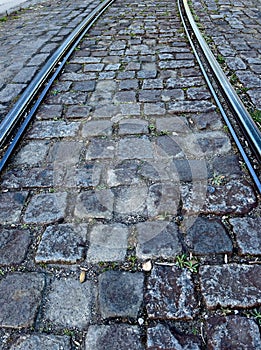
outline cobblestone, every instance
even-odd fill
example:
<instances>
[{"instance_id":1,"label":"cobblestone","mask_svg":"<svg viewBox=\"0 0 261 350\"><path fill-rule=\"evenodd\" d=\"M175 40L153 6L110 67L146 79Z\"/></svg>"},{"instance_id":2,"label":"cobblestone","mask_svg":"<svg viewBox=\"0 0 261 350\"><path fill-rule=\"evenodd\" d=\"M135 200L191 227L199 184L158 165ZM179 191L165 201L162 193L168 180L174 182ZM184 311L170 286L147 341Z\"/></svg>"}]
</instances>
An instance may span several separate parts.
<instances>
[{"instance_id":1,"label":"cobblestone","mask_svg":"<svg viewBox=\"0 0 261 350\"><path fill-rule=\"evenodd\" d=\"M207 345L209 349L227 348L236 349L261 349L261 341L259 332L257 324L252 320L237 316L227 316L229 317L213 318L209 319L207 325L208 326L207 331L208 341Z\"/></svg>"},{"instance_id":2,"label":"cobblestone","mask_svg":"<svg viewBox=\"0 0 261 350\"><path fill-rule=\"evenodd\" d=\"M149 319L158 319L187 320L192 319L197 310L197 304L194 295L194 289L191 277L191 273L186 270L182 270L174 266L173 267L165 266L155 266L152 271L152 273L148 280L148 289L145 295L145 303Z\"/></svg>"},{"instance_id":3,"label":"cobblestone","mask_svg":"<svg viewBox=\"0 0 261 350\"><path fill-rule=\"evenodd\" d=\"M101 350L120 350L127 347L130 350L143 350L144 348L142 345L139 332L138 327L121 324L113 325L90 326L88 330L85 343L85 350L94 350L92 349Z\"/></svg>"},{"instance_id":4,"label":"cobblestone","mask_svg":"<svg viewBox=\"0 0 261 350\"><path fill-rule=\"evenodd\" d=\"M1 309L0 324L1 327L10 327L18 329L25 327L33 326L36 315L41 301L41 297L45 284L45 280L43 274L33 273L14 273L6 276L0 281L0 305Z\"/></svg>"},{"instance_id":5,"label":"cobblestone","mask_svg":"<svg viewBox=\"0 0 261 350\"><path fill-rule=\"evenodd\" d=\"M219 306L223 307L238 308L247 308L259 306L261 302L260 295L260 281L256 278L260 273L260 266L256 265L256 266L231 264L223 266L204 266L200 268L201 288L205 303L209 309L213 309Z\"/></svg>"},{"instance_id":6,"label":"cobblestone","mask_svg":"<svg viewBox=\"0 0 261 350\"><path fill-rule=\"evenodd\" d=\"M9 229L4 229L1 231L0 242L0 265L7 265L18 264L22 263L26 255L29 246L31 242L31 238L29 230Z\"/></svg>"},{"instance_id":7,"label":"cobblestone","mask_svg":"<svg viewBox=\"0 0 261 350\"><path fill-rule=\"evenodd\" d=\"M47 350L51 349L56 350L70 350L71 348L70 342L70 338L67 336L60 336L48 335L38 334L35 334L31 335L21 336L10 348L10 350L29 350L27 349L36 350L40 349L43 350Z\"/></svg>"},{"instance_id":8,"label":"cobblestone","mask_svg":"<svg viewBox=\"0 0 261 350\"><path fill-rule=\"evenodd\" d=\"M15 155L1 175L0 212L0 309L0 350L27 349L134 349L143 350L190 349L257 349L260 342L257 316L260 311L260 255L259 232L260 203L251 179L245 171L242 160L224 127L224 123L189 47L175 6L168 0L120 2L116 0L107 9L80 43L54 84ZM27 81L71 31L96 6L97 1L65 0L61 3L45 0L42 5L32 3L29 9L16 14L0 25L1 47L0 108L1 118L25 87ZM209 37L228 65L227 73L243 92L251 97L254 108L259 108L259 34L257 26L259 5L256 0L249 0L247 5L230 1L194 0L192 4ZM19 83L14 83L14 76L23 77L27 69L29 74Z\"/></svg>"},{"instance_id":9,"label":"cobblestone","mask_svg":"<svg viewBox=\"0 0 261 350\"><path fill-rule=\"evenodd\" d=\"M60 280L56 279L51 283L51 288L47 296L47 301L44 313L44 320L52 323L60 327L67 327L69 328L76 327L80 329L86 329L90 322L92 317L92 309L95 304L95 287L91 281L87 281L81 284L80 282L70 278L66 279L64 278ZM79 305L80 307L80 313L79 310Z\"/></svg>"},{"instance_id":10,"label":"cobblestone","mask_svg":"<svg viewBox=\"0 0 261 350\"><path fill-rule=\"evenodd\" d=\"M100 275L99 280L99 301L100 311L103 318L118 317L129 317L136 318L140 309L142 301L143 282L144 278L141 273L135 273L115 271L107 271Z\"/></svg>"}]
</instances>

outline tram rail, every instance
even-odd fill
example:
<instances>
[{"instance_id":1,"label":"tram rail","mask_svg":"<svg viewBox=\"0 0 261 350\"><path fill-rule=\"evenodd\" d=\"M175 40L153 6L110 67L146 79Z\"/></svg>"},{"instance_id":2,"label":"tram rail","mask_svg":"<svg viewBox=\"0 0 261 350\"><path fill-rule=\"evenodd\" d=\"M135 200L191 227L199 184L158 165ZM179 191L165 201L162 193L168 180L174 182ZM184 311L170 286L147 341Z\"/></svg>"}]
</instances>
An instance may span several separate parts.
<instances>
[{"instance_id":1,"label":"tram rail","mask_svg":"<svg viewBox=\"0 0 261 350\"><path fill-rule=\"evenodd\" d=\"M57 77L62 70L67 61L75 49L91 27L108 7L115 1L113 0L105 0L94 10L85 19L69 36L65 41L55 52L40 71L31 82L13 108L7 115L0 125L0 146L7 148L0 162L0 172L3 170L13 152L38 108ZM247 142L250 146L257 161L260 162L261 156L261 134L251 117L242 103L220 67L214 56L208 47L195 22L186 0L178 0L178 6L182 22L187 36L208 86L212 94L232 136L244 160L259 193L261 193L261 184L258 176L228 116L216 92L202 60L200 56L203 55L220 89L232 112L235 116ZM197 52L200 47L201 54Z\"/></svg>"}]
</instances>

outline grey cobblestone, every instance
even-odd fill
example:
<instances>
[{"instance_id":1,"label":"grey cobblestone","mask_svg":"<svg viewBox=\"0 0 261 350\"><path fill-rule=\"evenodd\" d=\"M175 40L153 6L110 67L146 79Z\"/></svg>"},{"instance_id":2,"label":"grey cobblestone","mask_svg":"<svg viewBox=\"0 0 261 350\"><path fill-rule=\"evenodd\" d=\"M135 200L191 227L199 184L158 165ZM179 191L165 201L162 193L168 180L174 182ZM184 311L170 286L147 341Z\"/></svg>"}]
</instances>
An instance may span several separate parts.
<instances>
[{"instance_id":1,"label":"grey cobblestone","mask_svg":"<svg viewBox=\"0 0 261 350\"><path fill-rule=\"evenodd\" d=\"M76 327L80 329L86 329L90 322L92 317L92 309L95 304L95 287L91 281L87 281L81 284L80 282L70 278L63 278L61 279L56 279L52 282L50 291L47 296L47 301L44 313L44 319L49 322L61 327ZM80 313L79 310L79 304L80 306Z\"/></svg>"},{"instance_id":2,"label":"grey cobblestone","mask_svg":"<svg viewBox=\"0 0 261 350\"><path fill-rule=\"evenodd\" d=\"M36 315L41 302L41 297L45 284L45 280L43 274L33 273L14 273L6 276L0 281L0 305L1 309L0 324L1 327L14 328L18 329L25 327L33 326Z\"/></svg>"},{"instance_id":3,"label":"grey cobblestone","mask_svg":"<svg viewBox=\"0 0 261 350\"><path fill-rule=\"evenodd\" d=\"M134 350L143 350L144 348L141 342L141 338L139 332L138 326L131 326L123 324L118 324L116 325L105 325L98 326L94 325L89 327L85 343L85 350L119 350L123 349Z\"/></svg>"},{"instance_id":4,"label":"grey cobblestone","mask_svg":"<svg viewBox=\"0 0 261 350\"><path fill-rule=\"evenodd\" d=\"M17 223L19 220L22 210L23 206L28 195L28 192L22 191L20 192L13 192L1 193L0 196L0 223L2 224L6 224Z\"/></svg>"},{"instance_id":5,"label":"grey cobblestone","mask_svg":"<svg viewBox=\"0 0 261 350\"><path fill-rule=\"evenodd\" d=\"M89 236L89 248L87 254L86 260L93 263L103 261L101 262L110 261L124 261L127 250L128 241L128 229L124 225L118 224L113 224L109 225L97 225L94 227L92 229Z\"/></svg>"},{"instance_id":6,"label":"grey cobblestone","mask_svg":"<svg viewBox=\"0 0 261 350\"><path fill-rule=\"evenodd\" d=\"M69 263L71 264L76 263L84 259L84 246L87 242L87 226L83 224L74 225L70 224L63 224L61 225L51 226L47 227L43 234L35 256L35 261L38 263Z\"/></svg>"},{"instance_id":7,"label":"grey cobblestone","mask_svg":"<svg viewBox=\"0 0 261 350\"><path fill-rule=\"evenodd\" d=\"M115 271L107 271L99 276L99 301L100 311L103 318L118 317L129 317L136 318L140 309L143 297L143 282L144 278L141 273L135 273Z\"/></svg>"},{"instance_id":8,"label":"grey cobblestone","mask_svg":"<svg viewBox=\"0 0 261 350\"><path fill-rule=\"evenodd\" d=\"M0 265L8 265L17 264L21 263L24 259L28 250L28 248L31 242L31 236L29 230L11 229L2 229L0 239Z\"/></svg>"},{"instance_id":9,"label":"grey cobblestone","mask_svg":"<svg viewBox=\"0 0 261 350\"><path fill-rule=\"evenodd\" d=\"M70 339L70 337L66 336L59 336L39 334L33 334L31 335L25 335L20 337L10 348L10 350L29 350L27 349L36 350L51 350L49 349L56 350L71 350Z\"/></svg>"},{"instance_id":10,"label":"grey cobblestone","mask_svg":"<svg viewBox=\"0 0 261 350\"><path fill-rule=\"evenodd\" d=\"M65 215L66 203L66 199L67 195L64 191L60 193L41 194L33 196L28 206L24 216L24 221L27 223L49 223L58 221L63 219Z\"/></svg>"}]
</instances>

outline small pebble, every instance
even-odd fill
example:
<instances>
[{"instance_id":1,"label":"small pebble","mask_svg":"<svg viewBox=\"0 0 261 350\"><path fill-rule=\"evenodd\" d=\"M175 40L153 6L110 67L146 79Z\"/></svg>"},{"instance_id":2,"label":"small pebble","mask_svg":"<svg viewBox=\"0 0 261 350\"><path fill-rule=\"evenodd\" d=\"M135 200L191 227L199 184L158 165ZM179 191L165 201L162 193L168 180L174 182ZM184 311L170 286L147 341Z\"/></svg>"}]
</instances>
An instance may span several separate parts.
<instances>
[{"instance_id":1,"label":"small pebble","mask_svg":"<svg viewBox=\"0 0 261 350\"><path fill-rule=\"evenodd\" d=\"M151 271L152 267L152 264L150 260L148 261L143 263L142 267L143 271L147 272Z\"/></svg>"}]
</instances>

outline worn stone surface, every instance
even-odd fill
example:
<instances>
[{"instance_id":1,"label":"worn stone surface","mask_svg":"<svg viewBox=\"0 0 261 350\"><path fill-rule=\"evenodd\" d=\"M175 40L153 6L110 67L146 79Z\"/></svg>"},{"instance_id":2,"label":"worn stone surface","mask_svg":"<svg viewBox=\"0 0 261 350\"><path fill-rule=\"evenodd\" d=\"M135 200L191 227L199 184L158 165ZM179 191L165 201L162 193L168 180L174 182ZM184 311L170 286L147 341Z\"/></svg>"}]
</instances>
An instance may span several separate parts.
<instances>
[{"instance_id":1,"label":"worn stone surface","mask_svg":"<svg viewBox=\"0 0 261 350\"><path fill-rule=\"evenodd\" d=\"M29 138L34 139L54 138L65 137L72 137L76 136L77 133L80 126L80 123L76 122L67 122L69 123L62 121L40 121L35 123L32 129L29 134Z\"/></svg>"},{"instance_id":2,"label":"worn stone surface","mask_svg":"<svg viewBox=\"0 0 261 350\"><path fill-rule=\"evenodd\" d=\"M67 194L64 191L59 193L53 193L41 194L33 196L27 208L23 219L27 223L49 223L58 221L63 219L65 215L66 203Z\"/></svg>"},{"instance_id":3,"label":"worn stone surface","mask_svg":"<svg viewBox=\"0 0 261 350\"><path fill-rule=\"evenodd\" d=\"M245 255L249 254L254 255L261 255L261 235L260 231L261 223L261 218L259 217L254 218L248 217L243 218L234 218L229 220L230 224L232 224L234 233L235 233L237 242L239 249L240 254Z\"/></svg>"},{"instance_id":4,"label":"worn stone surface","mask_svg":"<svg viewBox=\"0 0 261 350\"><path fill-rule=\"evenodd\" d=\"M0 224L16 223L18 222L21 214L22 209L28 194L28 192L22 191L18 192L13 192L1 193L0 196Z\"/></svg>"},{"instance_id":5,"label":"worn stone surface","mask_svg":"<svg viewBox=\"0 0 261 350\"><path fill-rule=\"evenodd\" d=\"M143 284L144 278L142 273L136 273L116 271L107 271L99 276L99 304L101 316L104 318L117 317L129 317L136 318L140 309L143 298Z\"/></svg>"},{"instance_id":6,"label":"worn stone surface","mask_svg":"<svg viewBox=\"0 0 261 350\"><path fill-rule=\"evenodd\" d=\"M147 186L137 185L139 186L121 186L114 189L115 197L115 213L118 215L127 215L131 214L138 215L145 215L147 197L148 195L148 190Z\"/></svg>"},{"instance_id":7,"label":"worn stone surface","mask_svg":"<svg viewBox=\"0 0 261 350\"><path fill-rule=\"evenodd\" d=\"M261 297L260 293L261 285L261 280L256 276L260 276L261 269L261 265L246 265L230 264L221 266L216 265L210 266L207 265L200 268L200 277L201 289L206 305L208 309L214 309L218 307L245 308L255 307L261 304Z\"/></svg>"},{"instance_id":8,"label":"worn stone surface","mask_svg":"<svg viewBox=\"0 0 261 350\"><path fill-rule=\"evenodd\" d=\"M10 348L10 350L40 350L38 349L45 350L71 350L70 339L70 337L66 336L62 336L46 334L33 334L31 335L24 335L19 338L18 339Z\"/></svg>"},{"instance_id":9,"label":"worn stone surface","mask_svg":"<svg viewBox=\"0 0 261 350\"><path fill-rule=\"evenodd\" d=\"M42 294L45 284L45 279L42 274L34 273L15 273L5 276L0 282L0 307L1 311L0 316L0 326L8 328L20 328L33 326L36 314L41 302Z\"/></svg>"},{"instance_id":10,"label":"worn stone surface","mask_svg":"<svg viewBox=\"0 0 261 350\"><path fill-rule=\"evenodd\" d=\"M81 283L77 280L70 278L62 278L60 279L56 279L52 282L51 287L48 293L44 313L44 320L45 320L63 328L70 327L76 327L80 329L86 329L92 317L92 311L95 301L95 285L90 281L86 281L85 283Z\"/></svg>"},{"instance_id":11,"label":"worn stone surface","mask_svg":"<svg viewBox=\"0 0 261 350\"><path fill-rule=\"evenodd\" d=\"M143 350L144 348L142 344L139 330L137 326L133 326L121 324L115 325L94 325L89 327L86 337L84 350L120 350L124 349L133 350Z\"/></svg>"},{"instance_id":12,"label":"worn stone surface","mask_svg":"<svg viewBox=\"0 0 261 350\"><path fill-rule=\"evenodd\" d=\"M199 217L194 223L187 233L186 239L186 243L191 250L195 254L217 254L232 253L233 246L231 240L226 232L225 228L220 221L216 220L212 220L207 218Z\"/></svg>"},{"instance_id":13,"label":"worn stone surface","mask_svg":"<svg viewBox=\"0 0 261 350\"><path fill-rule=\"evenodd\" d=\"M153 151L152 144L149 140L149 139L145 137L143 138L125 138L119 141L117 154L119 159L148 159L153 158Z\"/></svg>"},{"instance_id":14,"label":"worn stone surface","mask_svg":"<svg viewBox=\"0 0 261 350\"><path fill-rule=\"evenodd\" d=\"M167 325L163 324L158 324L148 328L147 347L148 350L158 350L177 349L181 349L179 350L185 349L201 350L201 345L198 337L192 335L188 335L182 334L182 332L178 330L174 330Z\"/></svg>"},{"instance_id":15,"label":"worn stone surface","mask_svg":"<svg viewBox=\"0 0 261 350\"><path fill-rule=\"evenodd\" d=\"M15 163L21 165L28 165L32 166L41 164L45 159L46 158L49 147L49 142L47 141L31 141L23 147L22 148L18 153L15 158Z\"/></svg>"},{"instance_id":16,"label":"worn stone surface","mask_svg":"<svg viewBox=\"0 0 261 350\"><path fill-rule=\"evenodd\" d=\"M208 349L212 350L219 349L228 349L235 350L239 349L256 350L261 350L261 341L258 326L253 320L244 317L234 316L228 316L226 317L216 317L210 318L207 322L207 343Z\"/></svg>"},{"instance_id":17,"label":"worn stone surface","mask_svg":"<svg viewBox=\"0 0 261 350\"><path fill-rule=\"evenodd\" d=\"M29 246L31 242L31 236L29 230L11 229L0 229L0 265L4 265L19 264L24 260Z\"/></svg>"},{"instance_id":18,"label":"worn stone surface","mask_svg":"<svg viewBox=\"0 0 261 350\"><path fill-rule=\"evenodd\" d=\"M2 186L9 189L28 188L37 187L35 188L52 187L54 184L54 179L53 170L50 166L42 168L36 167L30 168L28 169L14 168L11 170L4 173L2 177Z\"/></svg>"},{"instance_id":19,"label":"worn stone surface","mask_svg":"<svg viewBox=\"0 0 261 350\"><path fill-rule=\"evenodd\" d=\"M136 225L137 231L137 241L138 239L136 250L137 257L142 259L153 258L172 258L179 254L182 250L182 246L178 236L178 227L173 223L165 221L156 222L150 222L140 223Z\"/></svg>"},{"instance_id":20,"label":"worn stone surface","mask_svg":"<svg viewBox=\"0 0 261 350\"><path fill-rule=\"evenodd\" d=\"M113 194L111 190L98 190L94 191L90 189L89 191L85 191L78 195L76 202L74 213L75 216L81 219L88 218L103 218L110 219L112 216L114 198Z\"/></svg>"},{"instance_id":21,"label":"worn stone surface","mask_svg":"<svg viewBox=\"0 0 261 350\"><path fill-rule=\"evenodd\" d=\"M84 247L87 242L87 225L81 224L60 224L62 225L48 226L44 232L39 245L36 253L35 260L38 263L75 263L83 260L84 256Z\"/></svg>"},{"instance_id":22,"label":"worn stone surface","mask_svg":"<svg viewBox=\"0 0 261 350\"><path fill-rule=\"evenodd\" d=\"M138 119L124 119L126 120L121 120L119 123L119 133L120 135L129 134L143 134L148 133L148 123L149 122Z\"/></svg>"},{"instance_id":23,"label":"worn stone surface","mask_svg":"<svg viewBox=\"0 0 261 350\"><path fill-rule=\"evenodd\" d=\"M192 319L197 312L197 304L194 295L194 288L190 272L186 269L181 269L177 267L163 266L155 266L152 271L151 276L149 276L147 290L145 294L145 303L149 319L166 319L187 320Z\"/></svg>"},{"instance_id":24,"label":"worn stone surface","mask_svg":"<svg viewBox=\"0 0 261 350\"><path fill-rule=\"evenodd\" d=\"M84 138L92 136L107 136L112 134L112 127L113 123L107 120L102 121L100 120L96 121L89 121L84 124L82 130L82 137Z\"/></svg>"},{"instance_id":25,"label":"worn stone surface","mask_svg":"<svg viewBox=\"0 0 261 350\"><path fill-rule=\"evenodd\" d=\"M128 229L125 225L117 224L113 224L109 225L98 225L92 228L89 237L89 248L87 254L86 260L91 263L102 261L124 261L127 250Z\"/></svg>"}]
</instances>

